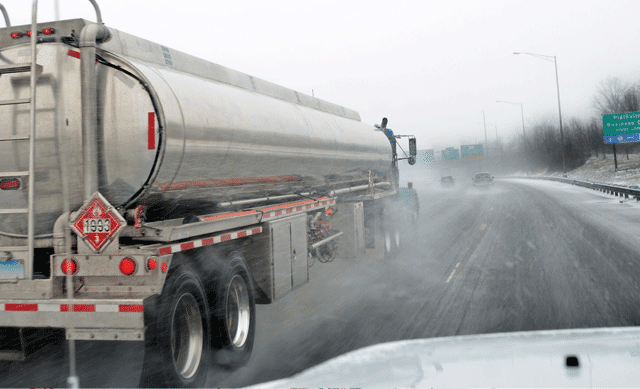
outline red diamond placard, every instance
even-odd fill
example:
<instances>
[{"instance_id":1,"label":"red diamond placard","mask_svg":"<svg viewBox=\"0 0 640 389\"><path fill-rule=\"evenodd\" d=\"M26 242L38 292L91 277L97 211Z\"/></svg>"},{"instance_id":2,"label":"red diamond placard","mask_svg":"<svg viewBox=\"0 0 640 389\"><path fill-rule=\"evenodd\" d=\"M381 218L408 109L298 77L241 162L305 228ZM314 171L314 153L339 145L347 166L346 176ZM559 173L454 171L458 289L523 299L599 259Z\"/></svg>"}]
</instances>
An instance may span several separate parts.
<instances>
[{"instance_id":1,"label":"red diamond placard","mask_svg":"<svg viewBox=\"0 0 640 389\"><path fill-rule=\"evenodd\" d=\"M81 208L76 220L71 222L74 230L78 235L83 237L88 244L97 252L101 251L112 236L117 233L120 228L123 228L126 223L124 219L117 213L113 211L110 205L103 196L96 192L85 206Z\"/></svg>"}]
</instances>

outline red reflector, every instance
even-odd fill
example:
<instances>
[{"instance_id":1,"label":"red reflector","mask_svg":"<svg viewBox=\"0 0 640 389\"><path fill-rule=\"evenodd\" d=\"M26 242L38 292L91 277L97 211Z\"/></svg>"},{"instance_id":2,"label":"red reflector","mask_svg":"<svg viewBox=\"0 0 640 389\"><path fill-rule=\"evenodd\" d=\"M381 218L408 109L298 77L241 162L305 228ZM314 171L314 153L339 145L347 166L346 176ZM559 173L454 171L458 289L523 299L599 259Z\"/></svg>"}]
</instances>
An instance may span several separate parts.
<instances>
[{"instance_id":1,"label":"red reflector","mask_svg":"<svg viewBox=\"0 0 640 389\"><path fill-rule=\"evenodd\" d=\"M38 304L5 304L5 311L38 311Z\"/></svg>"},{"instance_id":2,"label":"red reflector","mask_svg":"<svg viewBox=\"0 0 640 389\"><path fill-rule=\"evenodd\" d=\"M143 305L119 305L119 312L143 312Z\"/></svg>"},{"instance_id":3,"label":"red reflector","mask_svg":"<svg viewBox=\"0 0 640 389\"><path fill-rule=\"evenodd\" d=\"M12 178L14 179L4 179L0 180L0 189L5 190L15 190L20 188L20 180L16 178Z\"/></svg>"},{"instance_id":4,"label":"red reflector","mask_svg":"<svg viewBox=\"0 0 640 389\"><path fill-rule=\"evenodd\" d=\"M21 32L12 32L11 34L11 38L16 39L22 37L24 34Z\"/></svg>"},{"instance_id":5,"label":"red reflector","mask_svg":"<svg viewBox=\"0 0 640 389\"><path fill-rule=\"evenodd\" d=\"M50 35L54 33L55 33L55 29L53 28L44 28L42 32L42 33L46 35Z\"/></svg>"},{"instance_id":6,"label":"red reflector","mask_svg":"<svg viewBox=\"0 0 640 389\"><path fill-rule=\"evenodd\" d=\"M136 269L136 262L131 258L127 258L129 257L123 259L120 263L119 268L121 272L125 275L129 276L135 273Z\"/></svg>"},{"instance_id":7,"label":"red reflector","mask_svg":"<svg viewBox=\"0 0 640 389\"><path fill-rule=\"evenodd\" d=\"M165 262L163 262L161 266L161 269L162 273L166 273L167 269L167 263Z\"/></svg>"},{"instance_id":8,"label":"red reflector","mask_svg":"<svg viewBox=\"0 0 640 389\"><path fill-rule=\"evenodd\" d=\"M155 148L155 112L149 112L148 115L148 150L156 149Z\"/></svg>"},{"instance_id":9,"label":"red reflector","mask_svg":"<svg viewBox=\"0 0 640 389\"><path fill-rule=\"evenodd\" d=\"M93 304L72 304L71 307L71 312L96 312L96 306ZM69 305L67 304L61 304L60 307L60 311L63 312L69 312Z\"/></svg>"},{"instance_id":10,"label":"red reflector","mask_svg":"<svg viewBox=\"0 0 640 389\"><path fill-rule=\"evenodd\" d=\"M30 30L29 29L26 33L27 36L31 37L32 35L32 31Z\"/></svg>"},{"instance_id":11,"label":"red reflector","mask_svg":"<svg viewBox=\"0 0 640 389\"><path fill-rule=\"evenodd\" d=\"M71 50L68 50L67 55L75 58L79 59L81 58L81 54L77 51L73 50L69 49ZM97 58L95 61L95 64L99 63L98 62Z\"/></svg>"},{"instance_id":12,"label":"red reflector","mask_svg":"<svg viewBox=\"0 0 640 389\"><path fill-rule=\"evenodd\" d=\"M61 268L62 272L66 275L72 275L76 274L78 270L78 266L76 261L73 259L68 258L63 260L61 264Z\"/></svg>"},{"instance_id":13,"label":"red reflector","mask_svg":"<svg viewBox=\"0 0 640 389\"><path fill-rule=\"evenodd\" d=\"M153 270L157 268L157 262L155 258L151 258L148 260L147 267L149 270Z\"/></svg>"},{"instance_id":14,"label":"red reflector","mask_svg":"<svg viewBox=\"0 0 640 389\"><path fill-rule=\"evenodd\" d=\"M96 308L94 304L73 304L72 307L72 311L75 312L95 312Z\"/></svg>"},{"instance_id":15,"label":"red reflector","mask_svg":"<svg viewBox=\"0 0 640 389\"><path fill-rule=\"evenodd\" d=\"M80 59L80 53L77 51L69 49L67 55L75 58Z\"/></svg>"}]
</instances>

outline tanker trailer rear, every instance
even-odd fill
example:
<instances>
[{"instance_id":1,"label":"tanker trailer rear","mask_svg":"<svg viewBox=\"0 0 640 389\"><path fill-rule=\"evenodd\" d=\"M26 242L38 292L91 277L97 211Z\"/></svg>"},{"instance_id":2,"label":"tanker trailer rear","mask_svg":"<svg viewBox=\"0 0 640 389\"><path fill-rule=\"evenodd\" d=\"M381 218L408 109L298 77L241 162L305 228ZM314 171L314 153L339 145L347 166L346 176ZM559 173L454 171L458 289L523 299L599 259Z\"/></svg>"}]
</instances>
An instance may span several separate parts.
<instances>
[{"instance_id":1,"label":"tanker trailer rear","mask_svg":"<svg viewBox=\"0 0 640 389\"><path fill-rule=\"evenodd\" d=\"M352 209L364 208L364 219L352 218L346 223L362 230L380 230L381 201L397 194L396 158L385 135L360 122L358 113L81 18L53 23L39 23L34 34L30 25L0 29L0 199L0 326L5 334L15 334L17 350L0 350L0 360L24 359L23 328L65 328L67 339L140 341L145 343L145 385L203 386L210 355L219 364L232 368L246 364L251 353L255 331L254 303L271 303L308 282L308 255L329 255L342 231L327 227L325 210L342 206ZM37 37L37 45L30 47L31 35Z\"/></svg>"}]
</instances>

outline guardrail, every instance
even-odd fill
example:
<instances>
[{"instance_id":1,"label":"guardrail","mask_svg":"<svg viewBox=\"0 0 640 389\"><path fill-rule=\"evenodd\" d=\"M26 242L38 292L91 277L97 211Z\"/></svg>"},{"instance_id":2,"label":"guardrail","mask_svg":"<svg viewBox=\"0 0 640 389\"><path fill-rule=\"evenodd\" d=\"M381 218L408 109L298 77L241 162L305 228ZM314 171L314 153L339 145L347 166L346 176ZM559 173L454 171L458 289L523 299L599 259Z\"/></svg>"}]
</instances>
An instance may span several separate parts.
<instances>
[{"instance_id":1,"label":"guardrail","mask_svg":"<svg viewBox=\"0 0 640 389\"><path fill-rule=\"evenodd\" d=\"M602 183L566 178L539 176L520 176L517 178L539 179L562 182L583 187L613 195L626 198L634 198L638 201L640 201L640 188L636 186L625 186Z\"/></svg>"}]
</instances>

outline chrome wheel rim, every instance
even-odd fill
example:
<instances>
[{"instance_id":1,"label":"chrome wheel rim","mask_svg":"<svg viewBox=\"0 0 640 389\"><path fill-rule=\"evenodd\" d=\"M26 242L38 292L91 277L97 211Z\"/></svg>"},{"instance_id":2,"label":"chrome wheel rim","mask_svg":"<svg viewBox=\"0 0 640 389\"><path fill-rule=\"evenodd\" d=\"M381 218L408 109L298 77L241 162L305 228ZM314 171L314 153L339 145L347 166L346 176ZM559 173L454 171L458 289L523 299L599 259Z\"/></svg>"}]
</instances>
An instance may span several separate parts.
<instances>
[{"instance_id":1,"label":"chrome wheel rim","mask_svg":"<svg viewBox=\"0 0 640 389\"><path fill-rule=\"evenodd\" d=\"M203 345L203 329L200 310L196 299L192 294L185 293L179 298L174 310L172 318L172 323L171 340L173 360L179 374L186 379L193 377L196 373L202 357Z\"/></svg>"},{"instance_id":2,"label":"chrome wheel rim","mask_svg":"<svg viewBox=\"0 0 640 389\"><path fill-rule=\"evenodd\" d=\"M232 343L235 348L240 348L244 346L248 338L251 318L249 293L245 281L241 276L236 274L232 279L227 290L226 318L227 332Z\"/></svg>"}]
</instances>

